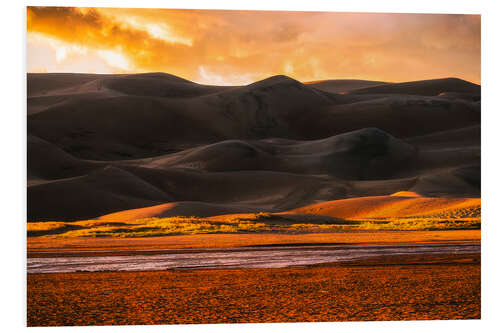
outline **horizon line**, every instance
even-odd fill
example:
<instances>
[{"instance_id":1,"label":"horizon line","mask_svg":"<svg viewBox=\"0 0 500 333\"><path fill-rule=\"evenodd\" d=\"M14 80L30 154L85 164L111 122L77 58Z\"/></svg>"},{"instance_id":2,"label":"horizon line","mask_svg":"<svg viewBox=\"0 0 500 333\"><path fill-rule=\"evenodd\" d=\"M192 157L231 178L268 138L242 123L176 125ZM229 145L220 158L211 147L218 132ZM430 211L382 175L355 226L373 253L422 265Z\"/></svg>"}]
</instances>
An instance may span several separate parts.
<instances>
[{"instance_id":1,"label":"horizon line","mask_svg":"<svg viewBox=\"0 0 500 333\"><path fill-rule=\"evenodd\" d=\"M456 79L460 80L481 86L481 82L478 83L473 81L466 80L457 76L451 76L427 78L417 80L403 81L384 81L376 79L368 79L370 78L363 79L351 77L334 78L318 79L301 81L290 75L280 74L271 75L259 80L253 81L249 83L241 85L222 85L202 83L191 80L178 75L167 72L156 71L146 72L122 73L103 73L81 72L34 72L26 71L26 74L64 74L87 75L122 75L124 76L129 75L152 74L165 74L177 77L200 85L219 86L243 86L262 81L273 77L282 76L290 78L303 84L313 84L328 81L340 81L344 80L351 81L366 81L379 82L383 84L395 84L415 82L426 81L449 79Z\"/></svg>"}]
</instances>

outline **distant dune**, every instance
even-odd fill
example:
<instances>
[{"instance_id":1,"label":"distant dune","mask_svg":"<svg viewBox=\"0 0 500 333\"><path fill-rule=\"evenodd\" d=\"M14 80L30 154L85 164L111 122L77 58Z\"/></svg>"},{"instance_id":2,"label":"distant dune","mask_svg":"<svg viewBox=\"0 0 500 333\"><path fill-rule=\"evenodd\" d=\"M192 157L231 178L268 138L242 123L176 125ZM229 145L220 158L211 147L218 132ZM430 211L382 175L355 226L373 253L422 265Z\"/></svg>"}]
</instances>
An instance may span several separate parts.
<instances>
[{"instance_id":1,"label":"distant dune","mask_svg":"<svg viewBox=\"0 0 500 333\"><path fill-rule=\"evenodd\" d=\"M355 80L344 80L340 79L338 80L327 80L317 81L305 82L306 85L313 87L320 90L332 93L339 93L346 92L352 90L361 89L369 87L383 85L388 84L385 82L377 81Z\"/></svg>"},{"instance_id":2,"label":"distant dune","mask_svg":"<svg viewBox=\"0 0 500 333\"><path fill-rule=\"evenodd\" d=\"M411 95L434 96L445 93L459 93L472 94L480 96L481 88L479 85L456 78L444 78L442 79L428 80L418 81L380 85L352 90L349 92L357 94L398 94Z\"/></svg>"},{"instance_id":3,"label":"distant dune","mask_svg":"<svg viewBox=\"0 0 500 333\"><path fill-rule=\"evenodd\" d=\"M28 182L39 179L51 180L52 179L65 178L83 175L95 169L98 164L89 161L78 159L52 144L32 135L28 134L27 141L27 168Z\"/></svg>"},{"instance_id":4,"label":"distant dune","mask_svg":"<svg viewBox=\"0 0 500 333\"><path fill-rule=\"evenodd\" d=\"M476 208L480 207L480 198L433 198L413 197L397 195L387 196L365 197L332 201L299 208L289 211L291 213L296 213L322 215L339 218L346 218L350 219L361 218L378 218L419 216L438 215L442 213L469 208Z\"/></svg>"},{"instance_id":5,"label":"distant dune","mask_svg":"<svg viewBox=\"0 0 500 333\"><path fill-rule=\"evenodd\" d=\"M333 134L346 132L368 127L375 127L385 131L399 138L407 138L425 135L436 132L466 127L480 122L480 113L477 105L460 99L452 100L436 97L396 95L371 95L372 99L332 105L307 114L302 119L303 126L314 126L318 133Z\"/></svg>"},{"instance_id":6,"label":"distant dune","mask_svg":"<svg viewBox=\"0 0 500 333\"><path fill-rule=\"evenodd\" d=\"M73 220L101 217L105 219L130 219L158 216L206 216L249 213L262 211L318 214L339 217L358 216L368 217L389 214L396 216L451 209L463 201L476 206L480 196L480 122L481 118L480 85L453 78L400 83L354 80L331 80L303 83L280 74L245 86L225 87L202 85L165 73L121 75L55 74L28 74L27 146L28 152L28 221Z\"/></svg>"},{"instance_id":7,"label":"distant dune","mask_svg":"<svg viewBox=\"0 0 500 333\"><path fill-rule=\"evenodd\" d=\"M306 141L290 140L286 141L266 140L253 141L233 140L228 140L150 159L137 161L137 165L165 169L171 167L178 167L200 169L213 172L255 170L263 170L298 173L303 174L320 174L329 175L344 179L384 178L394 174L415 162L416 154L415 148L401 140L395 138L383 131L373 128L366 128L361 130L350 132L319 140Z\"/></svg>"}]
</instances>

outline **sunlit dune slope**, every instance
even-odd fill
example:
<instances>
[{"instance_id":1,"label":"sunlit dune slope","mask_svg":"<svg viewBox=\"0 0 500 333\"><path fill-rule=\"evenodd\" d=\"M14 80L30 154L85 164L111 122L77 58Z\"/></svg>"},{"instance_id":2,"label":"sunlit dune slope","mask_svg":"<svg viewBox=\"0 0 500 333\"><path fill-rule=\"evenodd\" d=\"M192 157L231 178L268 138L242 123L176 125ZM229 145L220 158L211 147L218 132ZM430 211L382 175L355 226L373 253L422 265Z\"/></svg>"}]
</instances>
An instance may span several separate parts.
<instances>
[{"instance_id":1,"label":"sunlit dune slope","mask_svg":"<svg viewBox=\"0 0 500 333\"><path fill-rule=\"evenodd\" d=\"M177 202L130 210L122 211L102 216L98 219L109 221L133 221L143 218L182 216L210 217L210 221L228 221L234 219L268 220L273 223L313 223L317 222L326 223L346 219L387 218L412 217L445 217L454 218L474 216L480 213L481 202L480 198L435 198L423 197L413 192L403 191L386 196L363 197L323 202L282 212L274 212L272 216L267 213L256 214L259 210L254 207L233 205L209 204L197 202ZM331 220L324 217L333 218Z\"/></svg>"},{"instance_id":2,"label":"sunlit dune slope","mask_svg":"<svg viewBox=\"0 0 500 333\"><path fill-rule=\"evenodd\" d=\"M363 218L378 218L397 217L420 216L434 215L456 210L471 208L480 208L481 202L480 198L435 198L398 196L387 196L365 197L339 200L321 203L299 208L289 211L291 213L314 214L348 219Z\"/></svg>"}]
</instances>

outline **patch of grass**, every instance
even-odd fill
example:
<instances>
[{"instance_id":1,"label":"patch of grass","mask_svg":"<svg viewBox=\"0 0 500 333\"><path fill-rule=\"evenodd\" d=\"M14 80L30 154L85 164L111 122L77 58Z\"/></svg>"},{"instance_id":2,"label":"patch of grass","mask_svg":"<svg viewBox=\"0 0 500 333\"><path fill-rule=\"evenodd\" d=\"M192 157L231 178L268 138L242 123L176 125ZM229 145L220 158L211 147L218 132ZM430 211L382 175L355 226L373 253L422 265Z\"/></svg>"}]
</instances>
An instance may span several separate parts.
<instances>
[{"instance_id":1,"label":"patch of grass","mask_svg":"<svg viewBox=\"0 0 500 333\"><path fill-rule=\"evenodd\" d=\"M27 224L27 231L30 232L47 231L60 229L66 227L67 223L63 222L32 222Z\"/></svg>"},{"instance_id":2,"label":"patch of grass","mask_svg":"<svg viewBox=\"0 0 500 333\"><path fill-rule=\"evenodd\" d=\"M273 217L273 215L271 213L267 212L261 212L254 214L254 219L257 220L261 220L272 219Z\"/></svg>"},{"instance_id":3,"label":"patch of grass","mask_svg":"<svg viewBox=\"0 0 500 333\"><path fill-rule=\"evenodd\" d=\"M70 230L81 228L79 225L62 222L36 222L32 223L27 223L27 237L34 236L39 236L53 234L59 234L64 233Z\"/></svg>"},{"instance_id":4,"label":"patch of grass","mask_svg":"<svg viewBox=\"0 0 500 333\"><path fill-rule=\"evenodd\" d=\"M407 231L416 230L456 230L481 229L481 222L480 218L460 219L455 219L423 218L396 218L398 219L393 219L369 221L364 221L359 225L359 229L370 230L396 230L400 231L409 230Z\"/></svg>"},{"instance_id":5,"label":"patch of grass","mask_svg":"<svg viewBox=\"0 0 500 333\"><path fill-rule=\"evenodd\" d=\"M451 218L392 218L386 219L352 220L318 223L293 223L285 224L272 220L278 217L268 213L257 213L254 217L246 218L229 218L225 220L212 220L204 218L190 217L179 217L141 219L131 222L113 222L94 220L90 220L74 222L38 222L28 223L28 236L77 237L100 237L104 236L123 237L143 237L188 234L226 233L251 232L305 231L322 230L413 230L447 230L470 229L481 229L481 217L449 219ZM271 222L264 221L272 215Z\"/></svg>"}]
</instances>

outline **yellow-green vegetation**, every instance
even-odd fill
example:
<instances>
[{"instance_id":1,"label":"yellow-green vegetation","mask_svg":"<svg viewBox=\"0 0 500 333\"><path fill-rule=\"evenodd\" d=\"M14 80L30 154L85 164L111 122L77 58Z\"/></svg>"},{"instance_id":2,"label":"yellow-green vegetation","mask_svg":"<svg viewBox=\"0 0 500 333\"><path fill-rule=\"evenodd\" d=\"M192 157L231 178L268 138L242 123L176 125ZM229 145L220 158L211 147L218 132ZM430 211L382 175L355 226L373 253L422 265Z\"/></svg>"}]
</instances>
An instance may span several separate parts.
<instances>
[{"instance_id":1,"label":"yellow-green vegetation","mask_svg":"<svg viewBox=\"0 0 500 333\"><path fill-rule=\"evenodd\" d=\"M358 226L358 229L371 230L397 230L401 231L406 230L456 230L477 229L481 229L481 222L480 218L455 219L423 218L398 218L394 219L387 219L362 221Z\"/></svg>"},{"instance_id":2,"label":"yellow-green vegetation","mask_svg":"<svg viewBox=\"0 0 500 333\"><path fill-rule=\"evenodd\" d=\"M396 218L387 218L360 220L336 220L328 219L302 223L297 218L293 219L281 215L268 213L258 213L243 217L229 217L225 219L216 219L192 217L177 217L141 219L130 222L114 222L95 220L90 220L74 222L28 222L28 236L79 237L98 237L102 236L125 237L140 237L174 235L185 234L266 232L309 231L330 229L331 230L446 230L469 229L481 229L481 217L458 218L420 217Z\"/></svg>"}]
</instances>

